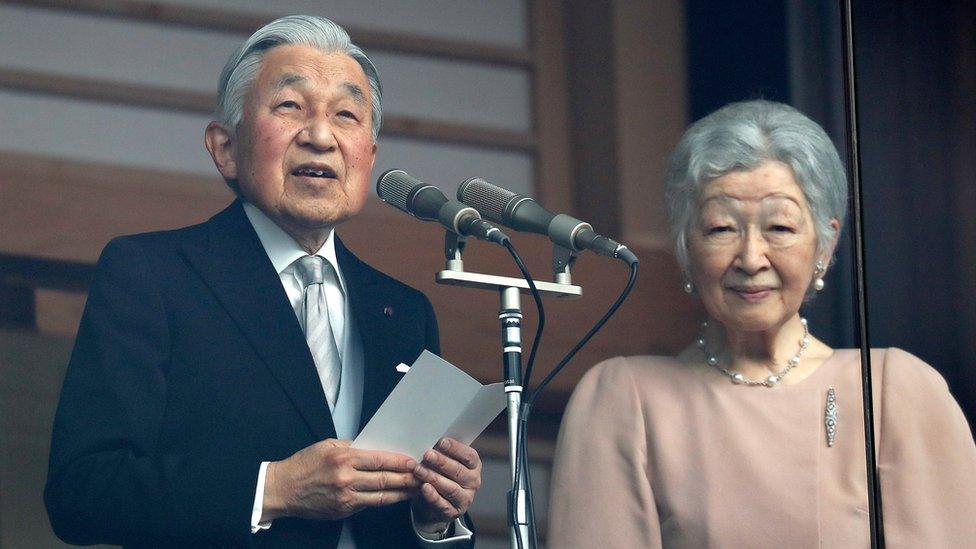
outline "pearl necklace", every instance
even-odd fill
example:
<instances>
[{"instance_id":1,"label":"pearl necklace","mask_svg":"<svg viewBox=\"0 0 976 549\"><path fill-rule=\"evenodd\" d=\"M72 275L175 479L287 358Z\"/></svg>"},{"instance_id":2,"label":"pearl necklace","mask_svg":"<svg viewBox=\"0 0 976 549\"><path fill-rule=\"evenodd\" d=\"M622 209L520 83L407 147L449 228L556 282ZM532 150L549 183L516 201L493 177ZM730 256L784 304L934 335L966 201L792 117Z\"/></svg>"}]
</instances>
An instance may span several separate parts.
<instances>
[{"instance_id":1,"label":"pearl necklace","mask_svg":"<svg viewBox=\"0 0 976 549\"><path fill-rule=\"evenodd\" d=\"M731 378L733 383L754 386L774 387L795 367L799 364L802 354L810 346L809 332L806 318L801 317L800 321L803 327L804 333L799 342L799 348L794 356L790 358L784 369L761 380L751 379L738 372L731 371L720 364L718 358L707 349L707 343L705 337L705 331L708 325L707 321L702 322L700 334L696 341L696 346L702 350L709 365L716 368Z\"/></svg>"}]
</instances>

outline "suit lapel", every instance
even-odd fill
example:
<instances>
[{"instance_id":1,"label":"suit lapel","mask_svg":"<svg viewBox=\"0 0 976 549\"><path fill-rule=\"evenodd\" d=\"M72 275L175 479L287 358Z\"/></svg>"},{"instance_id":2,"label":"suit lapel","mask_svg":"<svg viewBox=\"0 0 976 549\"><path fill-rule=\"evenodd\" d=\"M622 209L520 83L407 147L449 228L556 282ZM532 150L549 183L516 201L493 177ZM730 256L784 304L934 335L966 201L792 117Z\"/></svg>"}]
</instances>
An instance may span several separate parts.
<instances>
[{"instance_id":1,"label":"suit lapel","mask_svg":"<svg viewBox=\"0 0 976 549\"><path fill-rule=\"evenodd\" d=\"M395 371L397 344L397 325L393 318L384 314L384 310L393 305L387 286L377 273L361 261L346 248L337 236L335 241L338 261L346 282L351 309L362 341L363 357L365 370L361 419L361 428L368 422L402 376Z\"/></svg>"},{"instance_id":2,"label":"suit lapel","mask_svg":"<svg viewBox=\"0 0 976 549\"><path fill-rule=\"evenodd\" d=\"M305 338L278 276L238 200L204 225L207 229L206 240L187 242L183 247L183 255L208 285L282 387L303 417L315 440L336 437L331 415Z\"/></svg>"}]
</instances>

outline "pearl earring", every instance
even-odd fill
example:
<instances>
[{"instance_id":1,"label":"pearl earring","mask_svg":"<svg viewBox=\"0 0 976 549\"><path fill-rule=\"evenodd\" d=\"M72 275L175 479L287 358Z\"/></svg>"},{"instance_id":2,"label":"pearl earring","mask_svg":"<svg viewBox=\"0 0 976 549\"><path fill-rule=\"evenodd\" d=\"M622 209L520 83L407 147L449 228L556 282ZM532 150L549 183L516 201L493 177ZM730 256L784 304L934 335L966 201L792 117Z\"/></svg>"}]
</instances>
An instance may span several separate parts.
<instances>
[{"instance_id":1,"label":"pearl earring","mask_svg":"<svg viewBox=\"0 0 976 549\"><path fill-rule=\"evenodd\" d=\"M688 294L692 294L694 291L694 286L691 280L686 280L683 287L684 291Z\"/></svg>"},{"instance_id":2,"label":"pearl earring","mask_svg":"<svg viewBox=\"0 0 976 549\"><path fill-rule=\"evenodd\" d=\"M823 279L823 275L825 272L825 265L822 260L818 260L816 264L816 278L814 282L814 287L817 292L821 291L825 288L825 283Z\"/></svg>"}]
</instances>

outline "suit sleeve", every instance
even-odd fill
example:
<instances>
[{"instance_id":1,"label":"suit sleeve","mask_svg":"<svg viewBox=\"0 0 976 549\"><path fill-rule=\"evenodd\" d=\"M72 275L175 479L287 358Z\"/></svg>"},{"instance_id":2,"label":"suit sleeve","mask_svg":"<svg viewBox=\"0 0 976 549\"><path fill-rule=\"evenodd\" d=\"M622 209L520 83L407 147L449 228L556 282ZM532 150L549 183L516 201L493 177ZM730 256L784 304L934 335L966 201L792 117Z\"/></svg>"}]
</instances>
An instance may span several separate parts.
<instances>
[{"instance_id":1,"label":"suit sleeve","mask_svg":"<svg viewBox=\"0 0 976 549\"><path fill-rule=\"evenodd\" d=\"M548 542L550 546L564 548L658 548L662 545L658 515L647 469L646 432L641 402L633 379L622 359L615 359L596 366L584 376L576 388L566 410L558 437L551 481Z\"/></svg>"},{"instance_id":2,"label":"suit sleeve","mask_svg":"<svg viewBox=\"0 0 976 549\"><path fill-rule=\"evenodd\" d=\"M938 372L913 355L894 347L885 353L880 420L878 466L881 479L883 519L887 544L892 547L970 547L976 537L976 523L972 516L976 503L976 445L964 414L950 393L947 384Z\"/></svg>"},{"instance_id":3,"label":"suit sleeve","mask_svg":"<svg viewBox=\"0 0 976 549\"><path fill-rule=\"evenodd\" d=\"M112 240L100 258L65 379L54 426L45 501L54 532L67 542L124 544L147 539L246 539L259 463L238 463L215 447L195 455L166 454L159 449L158 442L166 408L170 334L163 291L164 278L142 246L132 238Z\"/></svg>"}]
</instances>

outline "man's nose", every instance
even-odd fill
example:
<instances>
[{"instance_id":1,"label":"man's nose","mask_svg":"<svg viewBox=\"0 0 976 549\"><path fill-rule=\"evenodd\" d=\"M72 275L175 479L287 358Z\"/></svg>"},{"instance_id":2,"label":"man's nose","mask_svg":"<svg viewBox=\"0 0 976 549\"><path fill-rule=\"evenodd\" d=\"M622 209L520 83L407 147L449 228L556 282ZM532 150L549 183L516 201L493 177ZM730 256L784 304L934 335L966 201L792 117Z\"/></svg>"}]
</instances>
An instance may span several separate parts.
<instances>
[{"instance_id":1,"label":"man's nose","mask_svg":"<svg viewBox=\"0 0 976 549\"><path fill-rule=\"evenodd\" d=\"M299 144L309 146L322 151L327 151L335 148L337 143L333 129L329 120L324 117L318 117L310 119L304 129L299 133L298 140Z\"/></svg>"},{"instance_id":2,"label":"man's nose","mask_svg":"<svg viewBox=\"0 0 976 549\"><path fill-rule=\"evenodd\" d=\"M760 231L747 231L743 238L737 258L737 267L749 274L754 274L769 266L769 262L767 254L768 250L768 244L762 235Z\"/></svg>"}]
</instances>

